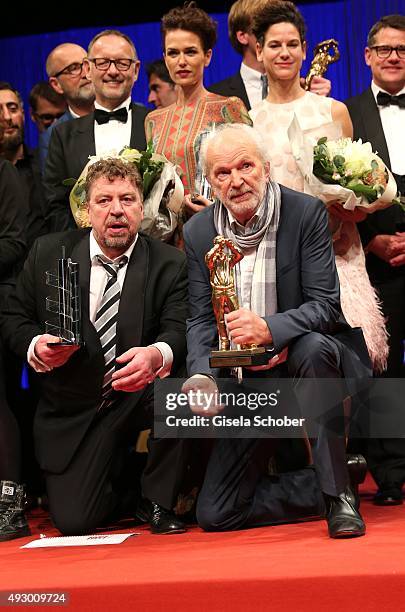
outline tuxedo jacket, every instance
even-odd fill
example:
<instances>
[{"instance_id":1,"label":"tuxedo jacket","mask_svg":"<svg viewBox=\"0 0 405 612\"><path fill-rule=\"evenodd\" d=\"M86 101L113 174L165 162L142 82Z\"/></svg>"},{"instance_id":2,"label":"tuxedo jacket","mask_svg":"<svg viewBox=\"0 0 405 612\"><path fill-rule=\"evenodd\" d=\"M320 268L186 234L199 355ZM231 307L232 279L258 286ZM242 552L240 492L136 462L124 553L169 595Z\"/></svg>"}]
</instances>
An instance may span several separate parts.
<instances>
[{"instance_id":1,"label":"tuxedo jacket","mask_svg":"<svg viewBox=\"0 0 405 612\"><path fill-rule=\"evenodd\" d=\"M45 194L47 202L47 211L50 231L63 231L76 228L76 224L70 210L69 197L71 186L67 187L62 184L65 179L71 178L78 179L90 156L96 155L94 131L94 112L86 116L70 121L66 121L56 126L52 131L45 168L44 179ZM144 120L148 110L144 105L131 104L132 112L132 124L130 146L143 151L146 147L146 143L144 131Z\"/></svg>"},{"instance_id":2,"label":"tuxedo jacket","mask_svg":"<svg viewBox=\"0 0 405 612\"><path fill-rule=\"evenodd\" d=\"M83 346L62 366L40 375L42 391L34 422L34 430L37 452L41 467L54 473L61 473L68 464L95 416L100 403L104 370L104 358L99 338L89 316L89 290L90 276L89 229L48 235L38 239L31 250L20 275L15 289L8 298L2 321L2 330L5 341L24 360L32 338L45 332L45 322L55 316L46 310L46 297L52 295L52 288L46 285L46 272L56 268L64 245L67 256L79 264ZM184 253L173 247L140 234L129 261L119 305L116 355L121 354L134 346L146 346L158 341L166 342L172 349L174 357L172 375L185 363L185 324L187 313L187 273ZM146 390L130 393L118 392L116 396L118 407L129 402L142 405Z\"/></svg>"},{"instance_id":3,"label":"tuxedo jacket","mask_svg":"<svg viewBox=\"0 0 405 612\"><path fill-rule=\"evenodd\" d=\"M364 142L369 141L373 149L382 159L389 169L391 169L390 159L379 111L372 91L370 87L361 94L348 99L345 103L349 111L353 125L354 140L361 138ZM384 210L375 212L367 217L365 221L359 223L358 227L364 247L378 234L394 234L397 230L405 231L405 215L399 206L394 205ZM386 280L405 273L404 266L394 268L381 259L370 253L367 257L367 267L372 281Z\"/></svg>"},{"instance_id":4,"label":"tuxedo jacket","mask_svg":"<svg viewBox=\"0 0 405 612\"><path fill-rule=\"evenodd\" d=\"M239 71L230 77L212 85L207 89L210 91L217 94L227 97L235 96L241 99L244 103L248 111L251 108L246 89L243 81Z\"/></svg>"},{"instance_id":5,"label":"tuxedo jacket","mask_svg":"<svg viewBox=\"0 0 405 612\"><path fill-rule=\"evenodd\" d=\"M281 187L281 211L276 243L277 294L278 310L276 314L264 317L272 334L274 355L296 339L310 332L317 332L332 336L337 344L341 355L344 372L351 375L367 376L371 373L370 362L361 329L351 329L343 317L340 304L340 292L331 238L328 226L326 209L321 200ZM184 226L184 235L188 265L190 316L187 322L188 374L203 373L219 374L210 369L208 360L211 349L218 346L217 329L211 301L211 290L209 272L204 259L205 255L212 247L216 232L213 219L213 206L192 217Z\"/></svg>"}]
</instances>

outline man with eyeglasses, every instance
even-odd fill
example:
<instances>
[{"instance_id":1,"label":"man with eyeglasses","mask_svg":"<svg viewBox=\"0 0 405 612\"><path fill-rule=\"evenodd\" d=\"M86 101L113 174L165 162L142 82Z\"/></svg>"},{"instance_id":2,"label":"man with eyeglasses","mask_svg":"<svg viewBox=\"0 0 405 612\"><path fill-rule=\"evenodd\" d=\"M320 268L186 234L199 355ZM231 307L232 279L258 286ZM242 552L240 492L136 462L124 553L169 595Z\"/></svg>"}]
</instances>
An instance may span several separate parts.
<instances>
[{"instance_id":1,"label":"man with eyeglasses","mask_svg":"<svg viewBox=\"0 0 405 612\"><path fill-rule=\"evenodd\" d=\"M47 81L40 81L34 85L29 94L29 106L31 119L35 124L40 134L45 131L66 112L66 102L63 96L55 91Z\"/></svg>"},{"instance_id":2,"label":"man with eyeglasses","mask_svg":"<svg viewBox=\"0 0 405 612\"><path fill-rule=\"evenodd\" d=\"M405 16L397 14L382 17L370 30L365 51L365 60L372 72L372 84L366 91L346 101L353 124L354 138L369 141L393 173L401 194L405 196ZM405 214L398 205L375 213L358 225L363 244L366 252L367 269L371 280L378 291L387 321L390 351L385 377L398 378L405 376L403 361L405 330ZM374 499L377 505L402 504L402 486L405 480L405 439L373 439L368 442L368 464L379 489Z\"/></svg>"},{"instance_id":3,"label":"man with eyeglasses","mask_svg":"<svg viewBox=\"0 0 405 612\"><path fill-rule=\"evenodd\" d=\"M58 125L53 131L50 143L44 178L45 189L48 202L48 214L51 230L59 231L75 227L75 223L69 207L69 189L61 183L67 178L78 178L91 155L100 156L111 150L120 151L125 145L142 150L146 145L143 125L147 110L144 106L131 103L131 93L138 76L140 64L134 44L128 36L116 30L106 30L97 34L89 44L88 53L83 64L83 76L88 78L94 87L95 97L95 111L75 121Z\"/></svg>"},{"instance_id":4,"label":"man with eyeglasses","mask_svg":"<svg viewBox=\"0 0 405 612\"><path fill-rule=\"evenodd\" d=\"M88 79L83 69L83 62L86 55L85 49L75 43L63 43L54 48L47 57L46 64L46 70L49 80L49 84L57 94L63 95L68 107L66 111L56 123L63 123L90 114L94 109L94 89L92 84ZM54 124L39 137L39 153L42 173L44 172L50 140Z\"/></svg>"}]
</instances>

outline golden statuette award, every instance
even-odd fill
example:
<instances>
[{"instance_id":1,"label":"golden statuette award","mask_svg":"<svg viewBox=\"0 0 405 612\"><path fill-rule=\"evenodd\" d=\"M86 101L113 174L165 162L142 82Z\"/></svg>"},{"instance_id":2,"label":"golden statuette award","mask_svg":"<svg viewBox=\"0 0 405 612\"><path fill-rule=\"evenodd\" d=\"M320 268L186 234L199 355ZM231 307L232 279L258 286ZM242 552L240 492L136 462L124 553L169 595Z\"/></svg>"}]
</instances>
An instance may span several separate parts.
<instances>
[{"instance_id":1,"label":"golden statuette award","mask_svg":"<svg viewBox=\"0 0 405 612\"><path fill-rule=\"evenodd\" d=\"M305 89L309 90L312 79L315 76L323 76L326 72L329 65L339 60L340 54L338 47L338 42L334 39L329 39L319 43L314 50L314 57L311 63L310 69L305 79ZM333 55L330 53L333 52Z\"/></svg>"},{"instance_id":2,"label":"golden statuette award","mask_svg":"<svg viewBox=\"0 0 405 612\"><path fill-rule=\"evenodd\" d=\"M243 253L231 240L218 235L214 240L214 247L205 255L205 261L210 273L210 281L212 289L212 303L217 325L219 340L219 350L211 350L210 367L216 368L261 365L268 363L269 357L264 347L259 347L253 344L249 345L242 345L236 349L230 349L230 341L225 322L225 314L237 310L239 306L235 283L234 268L237 263L243 259Z\"/></svg>"}]
</instances>

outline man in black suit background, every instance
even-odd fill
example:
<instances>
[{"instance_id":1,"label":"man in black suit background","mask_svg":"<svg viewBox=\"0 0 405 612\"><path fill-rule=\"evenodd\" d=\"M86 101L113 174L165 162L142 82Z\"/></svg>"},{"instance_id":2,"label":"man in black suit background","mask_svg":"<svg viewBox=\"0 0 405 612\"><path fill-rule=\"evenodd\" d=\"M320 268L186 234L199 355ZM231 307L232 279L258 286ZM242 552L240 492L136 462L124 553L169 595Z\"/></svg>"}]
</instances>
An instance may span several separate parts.
<instances>
[{"instance_id":1,"label":"man in black suit background","mask_svg":"<svg viewBox=\"0 0 405 612\"><path fill-rule=\"evenodd\" d=\"M257 59L256 50L257 41L252 31L252 26L255 12L260 10L270 0L237 0L231 7L228 18L228 30L230 42L237 53L242 56L240 71L230 77L212 85L208 89L213 92L227 97L234 96L239 97L244 103L248 110L256 105L267 96L267 81L263 63ZM331 88L331 84L329 80L322 77L314 77L309 90L320 95L329 95Z\"/></svg>"},{"instance_id":2,"label":"man in black suit background","mask_svg":"<svg viewBox=\"0 0 405 612\"><path fill-rule=\"evenodd\" d=\"M1 146L0 157L7 159L15 166L19 174L21 186L23 190L24 202L21 202L21 206L28 204L28 213L25 225L26 242L29 249L35 239L48 231L46 219L46 206L38 160L35 150L29 149L24 142L24 129L25 117L22 99L20 94L11 84L1 81L0 86L0 110L5 124L5 128Z\"/></svg>"},{"instance_id":3,"label":"man in black suit background","mask_svg":"<svg viewBox=\"0 0 405 612\"><path fill-rule=\"evenodd\" d=\"M187 286L185 256L175 248L137 233L143 214L141 177L133 165L116 159L97 161L89 170L85 188L92 230L78 230L46 236L35 243L5 310L2 329L7 344L21 357L26 357L30 365L41 374L42 392L35 419L34 428L37 456L45 474L52 518L62 534L76 534L93 530L118 511L120 498L131 485L129 481L119 484L127 460L128 448L136 439L138 432L152 425L153 380L176 371L185 359L185 321L187 310ZM51 289L46 284L46 271L55 266L62 253L63 246L67 256L79 264L83 346L58 346L59 338L46 332L46 321L52 317L46 309L46 298ZM148 488L157 502L167 486L152 474L148 474Z\"/></svg>"},{"instance_id":4,"label":"man in black suit background","mask_svg":"<svg viewBox=\"0 0 405 612\"><path fill-rule=\"evenodd\" d=\"M395 176L400 193L405 196L405 157L404 153L405 131L405 15L389 15L380 19L370 30L365 51L365 60L372 73L372 85L361 94L346 101L353 125L354 138L369 142ZM403 361L405 329L405 214L399 206L392 206L368 216L358 227L366 254L367 269L372 283L378 289L387 323L390 350L387 369L384 375L391 378L404 377ZM368 463L379 488L374 502L381 505L402 504L401 488L405 480L405 441L401 439L369 440Z\"/></svg>"},{"instance_id":5,"label":"man in black suit background","mask_svg":"<svg viewBox=\"0 0 405 612\"><path fill-rule=\"evenodd\" d=\"M89 44L88 55L84 62L84 68L93 84L96 98L94 112L73 122L66 122L56 127L52 133L45 169L44 180L48 205L48 215L51 231L59 231L75 228L75 223L68 203L69 188L61 183L68 178L78 178L88 160L89 156L102 155L111 150L118 152L125 146L141 149L145 149L144 120L147 110L144 106L131 102L131 92L138 76L140 64L134 44L125 34L115 30L106 30L96 35Z\"/></svg>"}]
</instances>

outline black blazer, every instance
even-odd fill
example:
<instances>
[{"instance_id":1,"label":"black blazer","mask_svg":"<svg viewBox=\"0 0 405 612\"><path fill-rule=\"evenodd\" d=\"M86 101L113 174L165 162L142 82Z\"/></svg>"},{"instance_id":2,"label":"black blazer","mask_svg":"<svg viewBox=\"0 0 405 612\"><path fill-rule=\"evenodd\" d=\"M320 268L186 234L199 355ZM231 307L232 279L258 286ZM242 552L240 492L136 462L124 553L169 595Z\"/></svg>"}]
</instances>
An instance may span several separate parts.
<instances>
[{"instance_id":1,"label":"black blazer","mask_svg":"<svg viewBox=\"0 0 405 612\"><path fill-rule=\"evenodd\" d=\"M36 241L27 259L14 292L9 296L2 321L2 330L5 341L21 358L25 358L32 338L45 332L45 321L53 317L46 309L45 298L52 294L52 289L45 282L45 272L56 267L57 258L61 256L62 244L66 249L66 256L79 263L82 306L82 332L85 345L74 354L65 365L40 375L42 392L35 418L34 429L38 458L42 468L57 473L63 471L74 454L93 418L100 402L104 365L103 355L99 338L89 318L89 286L90 280L89 229L43 236ZM117 330L117 356L135 346L146 346L157 341L167 342L173 350L174 358L172 373L183 366L185 358L185 322L187 314L187 277L185 256L180 250L140 234L129 262L121 297ZM142 401L145 390L133 393L118 392L116 401L124 403Z\"/></svg>"},{"instance_id":2,"label":"black blazer","mask_svg":"<svg viewBox=\"0 0 405 612\"><path fill-rule=\"evenodd\" d=\"M66 187L61 183L68 178L78 179L90 156L95 155L94 123L94 112L86 116L59 124L52 131L44 175L44 186L48 209L47 214L50 231L63 231L76 228L76 224L70 211L69 198L71 187ZM149 110L141 104L132 104L132 125L130 146L142 150L146 148L146 143L144 131L144 119Z\"/></svg>"},{"instance_id":3,"label":"black blazer","mask_svg":"<svg viewBox=\"0 0 405 612\"><path fill-rule=\"evenodd\" d=\"M383 160L389 169L391 169L390 159L379 111L372 91L369 87L362 94L348 99L345 103L349 111L353 125L354 139L362 138L363 142L369 141L373 148ZM403 231L405 222L405 215L400 206L394 205L384 210L375 212L367 217L365 221L358 224L359 231L364 247L378 234L393 234L400 229ZM372 254L367 254L367 267L372 281L384 280L405 274L404 266L394 268L384 261Z\"/></svg>"},{"instance_id":4,"label":"black blazer","mask_svg":"<svg viewBox=\"0 0 405 612\"><path fill-rule=\"evenodd\" d=\"M227 97L235 96L241 99L244 103L248 111L251 108L246 89L243 81L239 71L230 77L212 85L207 89L210 91L217 94Z\"/></svg>"},{"instance_id":5,"label":"black blazer","mask_svg":"<svg viewBox=\"0 0 405 612\"><path fill-rule=\"evenodd\" d=\"M340 304L340 291L330 233L328 227L326 208L320 200L280 186L282 197L280 220L277 236L276 252L278 312L272 316L264 317L272 333L274 349L276 353L304 334L314 331L333 336L341 353L344 370L352 376L356 374L363 376L371 373L370 362L361 329L352 330L344 319ZM184 226L184 235L188 265L190 316L187 322L188 368L189 374L202 373L218 374L209 368L208 358L210 350L217 345L217 329L211 302L211 289L208 269L203 258L212 245L216 232L213 220L213 206L192 217ZM357 351L347 350L354 345Z\"/></svg>"},{"instance_id":6,"label":"black blazer","mask_svg":"<svg viewBox=\"0 0 405 612\"><path fill-rule=\"evenodd\" d=\"M0 159L0 217L1 221L0 228L0 299L6 292L8 288L14 281L14 276L26 253L26 236L25 232L27 223L28 207L28 201L25 193L21 185L18 172L14 166L8 161Z\"/></svg>"}]
</instances>

